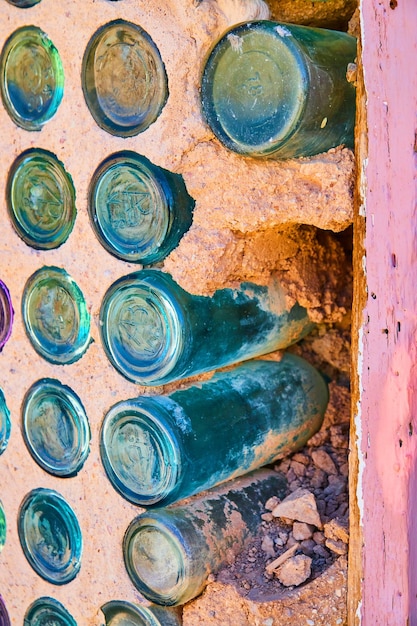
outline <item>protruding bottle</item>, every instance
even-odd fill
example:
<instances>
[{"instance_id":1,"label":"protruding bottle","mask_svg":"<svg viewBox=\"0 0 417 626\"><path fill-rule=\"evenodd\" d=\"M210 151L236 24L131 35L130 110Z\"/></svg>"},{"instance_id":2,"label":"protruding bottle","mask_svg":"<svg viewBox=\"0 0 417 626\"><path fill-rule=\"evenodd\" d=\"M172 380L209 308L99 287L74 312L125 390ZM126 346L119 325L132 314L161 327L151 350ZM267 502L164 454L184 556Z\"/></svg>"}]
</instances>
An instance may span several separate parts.
<instances>
[{"instance_id":1,"label":"protruding bottle","mask_svg":"<svg viewBox=\"0 0 417 626\"><path fill-rule=\"evenodd\" d=\"M2 502L0 500L0 552L1 552L6 542L6 532L7 530L6 517Z\"/></svg>"},{"instance_id":2,"label":"protruding bottle","mask_svg":"<svg viewBox=\"0 0 417 626\"><path fill-rule=\"evenodd\" d=\"M64 75L62 63L58 52L46 33L36 26L23 26L14 32L8 39L3 48L0 59L0 89L4 105L9 115L17 125L27 130L38 130L55 115L63 97L64 81Z\"/></svg>"},{"instance_id":3,"label":"protruding bottle","mask_svg":"<svg viewBox=\"0 0 417 626\"><path fill-rule=\"evenodd\" d=\"M0 352L10 337L12 329L14 314L10 293L4 282L0 280Z\"/></svg>"},{"instance_id":4,"label":"protruding bottle","mask_svg":"<svg viewBox=\"0 0 417 626\"><path fill-rule=\"evenodd\" d=\"M215 369L286 347L302 338L313 328L305 309L297 304L291 307L287 305L284 291L274 277L267 288L244 282L238 289L221 289L211 297L191 295L184 290L165 272L148 269L123 277L114 283L105 294L100 311L100 329L105 352L113 364L128 380L145 385L159 385L199 373Z\"/></svg>"},{"instance_id":5,"label":"protruding bottle","mask_svg":"<svg viewBox=\"0 0 417 626\"><path fill-rule=\"evenodd\" d=\"M50 597L41 597L36 600L30 605L25 614L23 626L45 626L49 625L58 626L77 626L77 623L64 606L58 601Z\"/></svg>"},{"instance_id":6,"label":"protruding bottle","mask_svg":"<svg viewBox=\"0 0 417 626\"><path fill-rule=\"evenodd\" d=\"M85 99L91 113L97 124L106 131L114 135L125 137L133 136L147 129L159 116L166 102L168 95L167 75L159 50L148 33L139 26L130 22L119 19L106 24L98 29L89 42L84 55L82 69L82 83Z\"/></svg>"},{"instance_id":7,"label":"protruding bottle","mask_svg":"<svg viewBox=\"0 0 417 626\"><path fill-rule=\"evenodd\" d=\"M29 8L39 3L42 0L7 0L8 3L14 6L21 8Z\"/></svg>"},{"instance_id":8,"label":"protruding bottle","mask_svg":"<svg viewBox=\"0 0 417 626\"><path fill-rule=\"evenodd\" d=\"M72 389L53 379L42 379L33 384L24 397L22 408L22 418L24 439L29 451L38 464L45 470L54 475L64 477L74 476L82 467L89 453L90 429L86 413L80 399Z\"/></svg>"},{"instance_id":9,"label":"protruding bottle","mask_svg":"<svg viewBox=\"0 0 417 626\"><path fill-rule=\"evenodd\" d=\"M200 492L220 483L258 468L299 449L320 428L328 400L327 384L315 368L298 356L285 354L280 362L256 360L241 365L230 371L218 373L211 379L174 392L168 396L143 396L116 404L108 413L103 422L101 436L101 455L106 472L116 489L129 500L142 506L162 506Z\"/></svg>"},{"instance_id":10,"label":"protruding bottle","mask_svg":"<svg viewBox=\"0 0 417 626\"><path fill-rule=\"evenodd\" d=\"M314 155L341 144L352 147L355 118L355 89L346 79L348 64L354 62L356 55L356 39L346 33L270 21L253 21L235 26L225 33L213 48L206 62L202 78L201 92L203 112L210 127L218 139L229 149L246 156L284 158Z\"/></svg>"},{"instance_id":11,"label":"protruding bottle","mask_svg":"<svg viewBox=\"0 0 417 626\"><path fill-rule=\"evenodd\" d=\"M24 152L14 162L9 172L6 190L6 199L9 213L14 227L20 237L30 246L37 249L47 250L59 247L66 241L72 231L76 216L75 197L75 190L71 178L66 171L63 165L54 154L42 149L34 148Z\"/></svg>"},{"instance_id":12,"label":"protruding bottle","mask_svg":"<svg viewBox=\"0 0 417 626\"><path fill-rule=\"evenodd\" d=\"M26 332L35 350L48 361L58 364L68 364L80 359L90 344L90 318L83 294L76 283L63 269L51 266L39 269L29 278L25 286L22 299L22 314Z\"/></svg>"},{"instance_id":13,"label":"protruding bottle","mask_svg":"<svg viewBox=\"0 0 417 626\"><path fill-rule=\"evenodd\" d=\"M156 165L143 156L133 152L125 151L111 155L98 167L91 182L89 194L89 211L91 222L99 240L110 253L123 260L146 265L162 261L177 245L192 223L192 214L195 202L187 192L183 178Z\"/></svg>"},{"instance_id":14,"label":"protruding bottle","mask_svg":"<svg viewBox=\"0 0 417 626\"><path fill-rule=\"evenodd\" d=\"M133 583L144 597L157 604L171 606L183 604L199 594L204 587L210 573L217 573L220 567L241 551L247 540L254 536L259 528L264 504L271 496L285 497L286 481L282 475L272 471L260 470L252 474L239 478L184 504L146 512L138 516L129 526L124 537L123 549L126 568Z\"/></svg>"},{"instance_id":15,"label":"protruding bottle","mask_svg":"<svg viewBox=\"0 0 417 626\"><path fill-rule=\"evenodd\" d=\"M155 605L149 606L140 605L125 601L114 600L107 603L101 607L105 617L106 622L106 626L181 626L182 622L179 614L178 609L156 606Z\"/></svg>"},{"instance_id":16,"label":"protruding bottle","mask_svg":"<svg viewBox=\"0 0 417 626\"><path fill-rule=\"evenodd\" d=\"M0 455L3 453L7 446L9 440L11 428L10 414L3 391L0 388Z\"/></svg>"},{"instance_id":17,"label":"protruding bottle","mask_svg":"<svg viewBox=\"0 0 417 626\"><path fill-rule=\"evenodd\" d=\"M62 495L50 489L40 488L31 491L24 499L20 507L18 518L18 534L23 551L29 563L37 574L47 581L57 585L61 585L69 582L75 578L81 566L82 544L82 537L80 527L76 515Z\"/></svg>"},{"instance_id":18,"label":"protruding bottle","mask_svg":"<svg viewBox=\"0 0 417 626\"><path fill-rule=\"evenodd\" d=\"M5 603L2 597L0 595L0 626L11 626L11 624Z\"/></svg>"}]
</instances>

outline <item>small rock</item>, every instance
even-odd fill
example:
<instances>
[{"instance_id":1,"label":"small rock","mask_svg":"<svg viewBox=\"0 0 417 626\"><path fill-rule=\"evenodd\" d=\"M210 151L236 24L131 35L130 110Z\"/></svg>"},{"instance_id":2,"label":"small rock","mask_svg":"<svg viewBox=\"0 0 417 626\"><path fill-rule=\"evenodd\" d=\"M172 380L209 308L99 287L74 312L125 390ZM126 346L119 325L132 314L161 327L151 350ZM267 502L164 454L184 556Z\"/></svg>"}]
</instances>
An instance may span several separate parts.
<instances>
[{"instance_id":1,"label":"small rock","mask_svg":"<svg viewBox=\"0 0 417 626\"><path fill-rule=\"evenodd\" d=\"M323 559L327 559L329 557L329 553L323 545L317 544L313 550L316 555L325 558Z\"/></svg>"},{"instance_id":2,"label":"small rock","mask_svg":"<svg viewBox=\"0 0 417 626\"><path fill-rule=\"evenodd\" d=\"M311 455L314 463L318 468L323 470L326 473L330 475L337 475L338 471L335 464L330 456L324 449L320 448L320 449L312 451Z\"/></svg>"},{"instance_id":3,"label":"small rock","mask_svg":"<svg viewBox=\"0 0 417 626\"><path fill-rule=\"evenodd\" d=\"M328 548L333 552L340 555L345 555L347 552L347 544L340 540L328 539L327 538L325 544L327 548Z\"/></svg>"},{"instance_id":4,"label":"small rock","mask_svg":"<svg viewBox=\"0 0 417 626\"><path fill-rule=\"evenodd\" d=\"M295 462L300 463L306 466L307 465L309 464L310 460L309 456L306 454L298 452L299 453L295 453L292 457L292 461L297 461Z\"/></svg>"},{"instance_id":5,"label":"small rock","mask_svg":"<svg viewBox=\"0 0 417 626\"><path fill-rule=\"evenodd\" d=\"M273 540L269 535L266 535L263 539L261 544L261 548L264 553L269 557L275 557L274 541Z\"/></svg>"},{"instance_id":6,"label":"small rock","mask_svg":"<svg viewBox=\"0 0 417 626\"><path fill-rule=\"evenodd\" d=\"M322 527L321 519L317 510L317 505L314 495L306 489L300 488L286 498L272 510L273 517L283 517L313 525L318 528Z\"/></svg>"},{"instance_id":7,"label":"small rock","mask_svg":"<svg viewBox=\"0 0 417 626\"><path fill-rule=\"evenodd\" d=\"M272 513L268 512L270 513L265 513L261 515L261 519L267 522L271 522L274 518L272 514Z\"/></svg>"},{"instance_id":8,"label":"small rock","mask_svg":"<svg viewBox=\"0 0 417 626\"><path fill-rule=\"evenodd\" d=\"M313 540L314 540L316 544L324 544L325 540L324 533L319 531L315 531L313 535Z\"/></svg>"},{"instance_id":9,"label":"small rock","mask_svg":"<svg viewBox=\"0 0 417 626\"><path fill-rule=\"evenodd\" d=\"M314 551L316 544L312 539L308 539L301 542L300 547L304 554L305 554L312 557L315 554Z\"/></svg>"},{"instance_id":10,"label":"small rock","mask_svg":"<svg viewBox=\"0 0 417 626\"><path fill-rule=\"evenodd\" d=\"M280 582L286 587L299 585L306 581L311 576L311 567L312 559L305 555L296 555L285 561L277 570L276 575Z\"/></svg>"},{"instance_id":11,"label":"small rock","mask_svg":"<svg viewBox=\"0 0 417 626\"><path fill-rule=\"evenodd\" d=\"M293 536L297 541L301 541L309 539L312 537L314 530L314 526L312 526L303 522L299 522L295 521L293 527Z\"/></svg>"},{"instance_id":12,"label":"small rock","mask_svg":"<svg viewBox=\"0 0 417 626\"><path fill-rule=\"evenodd\" d=\"M280 499L276 496L273 496L267 500L264 507L267 511L271 511L280 503Z\"/></svg>"},{"instance_id":13,"label":"small rock","mask_svg":"<svg viewBox=\"0 0 417 626\"><path fill-rule=\"evenodd\" d=\"M321 429L321 430L317 432L314 436L309 439L308 444L310 446L318 447L319 446L323 445L327 442L329 435L329 431L326 429Z\"/></svg>"},{"instance_id":14,"label":"small rock","mask_svg":"<svg viewBox=\"0 0 417 626\"><path fill-rule=\"evenodd\" d=\"M304 464L298 462L293 460L291 463L291 467L298 478L302 477L305 475L306 469Z\"/></svg>"}]
</instances>

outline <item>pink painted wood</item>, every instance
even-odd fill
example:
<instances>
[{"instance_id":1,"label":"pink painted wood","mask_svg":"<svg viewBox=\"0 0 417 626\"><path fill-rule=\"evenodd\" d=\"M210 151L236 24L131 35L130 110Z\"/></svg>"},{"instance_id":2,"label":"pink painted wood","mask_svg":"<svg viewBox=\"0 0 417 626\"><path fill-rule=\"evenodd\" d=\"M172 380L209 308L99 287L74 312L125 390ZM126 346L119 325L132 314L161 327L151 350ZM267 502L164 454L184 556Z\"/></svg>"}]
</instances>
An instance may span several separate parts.
<instances>
[{"instance_id":1,"label":"pink painted wood","mask_svg":"<svg viewBox=\"0 0 417 626\"><path fill-rule=\"evenodd\" d=\"M361 514L363 546L362 563L363 570L362 597L357 612L358 622L366 626L396 626L417 625L417 153L416 140L417 120L417 0L362 0L361 11L364 79L367 97L368 161L360 164L364 185L362 197L366 223L365 236L367 297L359 343L359 374L360 397L355 413L359 453L358 501Z\"/></svg>"}]
</instances>

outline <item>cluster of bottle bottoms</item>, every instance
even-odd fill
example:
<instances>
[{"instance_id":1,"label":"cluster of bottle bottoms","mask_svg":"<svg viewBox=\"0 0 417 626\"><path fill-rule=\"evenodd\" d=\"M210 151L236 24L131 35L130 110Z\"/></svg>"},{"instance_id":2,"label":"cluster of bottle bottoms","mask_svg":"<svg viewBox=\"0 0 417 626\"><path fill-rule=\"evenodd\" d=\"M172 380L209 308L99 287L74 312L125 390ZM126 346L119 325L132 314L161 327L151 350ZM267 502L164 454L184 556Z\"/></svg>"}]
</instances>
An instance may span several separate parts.
<instances>
[{"instance_id":1,"label":"cluster of bottle bottoms","mask_svg":"<svg viewBox=\"0 0 417 626\"><path fill-rule=\"evenodd\" d=\"M103 418L99 449L105 472L120 496L145 509L127 528L123 544L123 558L132 583L153 605L149 607L113 600L102 607L107 625L135 624L175 626L181 622L175 609L200 593L209 575L223 565L228 549L239 550L258 526L262 504L271 494L284 495L286 481L275 472L259 468L300 448L320 428L328 400L327 384L317 370L303 359L287 352L278 359L258 358L296 343L314 328L305 309L298 304L288 306L284 291L273 276L268 287L245 283L234 289L220 289L211 297L188 294L165 272L150 267L120 278L104 293L100 313L100 333L104 351L117 372L140 386L158 386L215 370L222 370L168 394L144 395L116 403ZM354 117L354 88L345 80L347 65L355 59L356 41L343 33L260 20L235 26L216 42L207 58L201 81L202 114L218 140L227 148L244 156L284 158L315 154L342 143L352 146ZM139 154L127 151L111 155L97 169L91 181L88 206L93 230L105 249L122 260L150 265L165 259L191 225L194 204L180 175L161 169ZM168 80L162 58L151 37L135 24L119 19L100 28L90 40L83 59L82 89L93 118L104 131L123 137L135 136L154 123L168 100ZM18 157L10 169L7 187L8 211L15 230L28 246L43 250L59 247L69 238L76 215L75 194L70 176L52 153L34 147ZM32 347L52 364L68 364L82 358L90 343L90 319L83 293L63 268L43 266L28 279L23 293L21 315ZM22 407L23 435L30 454L45 471L64 478L79 473L89 453L90 428L81 399L68 387L51 377L38 380L26 393ZM13 121L26 130L38 130L56 113L63 95L64 77L59 54L45 33L35 26L19 28L5 43L0 59L2 100ZM82 534L73 509L58 492L41 488L32 490L21 503L18 521L19 538L30 565L44 579L59 586L72 580L81 568ZM25 626L37 626L53 616L60 625L75 626L74 618L53 598L40 598L26 611ZM10 339L14 313L8 287L0 280L0 351ZM0 390L0 454L6 448L11 430L6 398ZM31 48L31 63L50 64L37 93L31 72L19 71ZM122 63L132 69L132 83L114 84ZM5 541L6 519L0 506L0 545ZM16 6L27 9L41 0L8 0ZM5 605L0 601L0 626L10 625ZM133 82L142 74L153 79Z\"/></svg>"}]
</instances>

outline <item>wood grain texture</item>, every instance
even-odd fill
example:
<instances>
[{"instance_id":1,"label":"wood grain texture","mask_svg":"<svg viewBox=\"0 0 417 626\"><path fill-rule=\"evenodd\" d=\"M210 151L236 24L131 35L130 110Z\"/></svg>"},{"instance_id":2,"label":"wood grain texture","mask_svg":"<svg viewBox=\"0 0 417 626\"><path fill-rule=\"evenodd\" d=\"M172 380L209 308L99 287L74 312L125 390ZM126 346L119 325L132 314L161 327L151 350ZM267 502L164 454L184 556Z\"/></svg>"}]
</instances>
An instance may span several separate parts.
<instances>
[{"instance_id":1,"label":"wood grain texture","mask_svg":"<svg viewBox=\"0 0 417 626\"><path fill-rule=\"evenodd\" d=\"M360 183L356 234L356 289L354 317L357 321L355 358L357 370L354 376L354 422L352 445L358 444L352 455L351 469L356 471L357 482L352 478L353 511L349 608L350 624L379 625L417 625L417 539L415 529L417 498L416 479L417 445L416 430L417 382L416 355L417 349L416 232L417 166L415 141L417 120L417 75L415 62L417 50L417 3L400 0L372 0L361 5L362 57L367 104L365 120L359 120L363 130L367 128L367 151L362 150L358 132L358 178Z\"/></svg>"}]
</instances>

